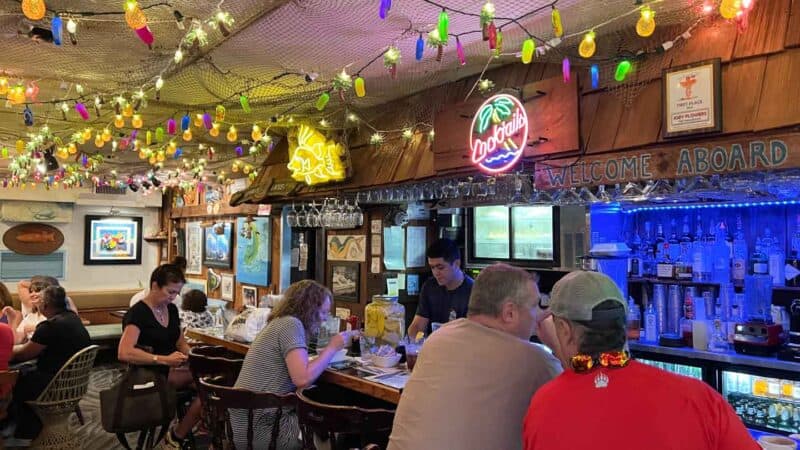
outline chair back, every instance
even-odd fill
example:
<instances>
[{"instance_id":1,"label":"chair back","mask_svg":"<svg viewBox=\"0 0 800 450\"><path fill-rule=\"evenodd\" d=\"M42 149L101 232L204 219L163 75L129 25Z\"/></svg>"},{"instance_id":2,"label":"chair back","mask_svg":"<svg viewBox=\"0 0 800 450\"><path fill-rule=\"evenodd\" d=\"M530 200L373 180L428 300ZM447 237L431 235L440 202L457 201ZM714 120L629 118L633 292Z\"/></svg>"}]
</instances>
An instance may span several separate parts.
<instances>
[{"instance_id":1,"label":"chair back","mask_svg":"<svg viewBox=\"0 0 800 450\"><path fill-rule=\"evenodd\" d=\"M29 403L40 408L55 409L73 411L87 390L92 367L99 348L99 345L90 345L75 353L60 369L35 401Z\"/></svg>"},{"instance_id":2,"label":"chair back","mask_svg":"<svg viewBox=\"0 0 800 450\"><path fill-rule=\"evenodd\" d=\"M361 448L367 446L372 435L391 431L395 411L386 409L370 409L353 406L334 405L322 403L313 399L315 387L310 387L297 392L298 404L297 413L303 439L303 448L307 450L316 450L313 438L314 433L320 436L330 439L332 449L337 450L335 435L339 433L359 435Z\"/></svg>"},{"instance_id":3,"label":"chair back","mask_svg":"<svg viewBox=\"0 0 800 450\"><path fill-rule=\"evenodd\" d=\"M4 396L0 396L0 420L7 418L7 409L9 405L13 388L18 378L19 372L18 370L5 370L0 372L0 385L6 392Z\"/></svg>"},{"instance_id":4,"label":"chair back","mask_svg":"<svg viewBox=\"0 0 800 450\"><path fill-rule=\"evenodd\" d=\"M188 360L190 370L196 386L200 386L199 382L201 378L209 376L222 376L227 380L232 380L229 385L233 385L238 376L243 364L243 357L230 352L222 346L197 346L190 349Z\"/></svg>"},{"instance_id":5,"label":"chair back","mask_svg":"<svg viewBox=\"0 0 800 450\"><path fill-rule=\"evenodd\" d=\"M209 430L212 434L215 448L222 448L217 446L217 441L224 442L234 442L234 436L228 412L229 409L242 409L247 410L247 450L254 450L254 411L264 409L275 409L276 411L272 428L269 450L276 450L279 437L281 416L285 410L295 409L297 402L295 394L291 393L282 395L271 393L262 393L215 384L213 378L205 377L200 380L200 385L207 396L206 400L209 406L215 413L224 416L224 429Z\"/></svg>"}]
</instances>

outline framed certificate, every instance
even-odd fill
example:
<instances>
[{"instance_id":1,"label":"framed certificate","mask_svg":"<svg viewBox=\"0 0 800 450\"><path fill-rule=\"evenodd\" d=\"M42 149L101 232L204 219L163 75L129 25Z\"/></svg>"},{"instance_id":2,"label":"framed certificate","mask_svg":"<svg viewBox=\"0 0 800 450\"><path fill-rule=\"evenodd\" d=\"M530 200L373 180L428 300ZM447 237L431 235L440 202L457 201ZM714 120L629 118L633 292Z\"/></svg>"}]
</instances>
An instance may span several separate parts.
<instances>
[{"instance_id":1,"label":"framed certificate","mask_svg":"<svg viewBox=\"0 0 800 450\"><path fill-rule=\"evenodd\" d=\"M662 78L663 126L663 138L669 138L697 134L718 132L722 131L722 104L720 59L716 59L663 70Z\"/></svg>"}]
</instances>

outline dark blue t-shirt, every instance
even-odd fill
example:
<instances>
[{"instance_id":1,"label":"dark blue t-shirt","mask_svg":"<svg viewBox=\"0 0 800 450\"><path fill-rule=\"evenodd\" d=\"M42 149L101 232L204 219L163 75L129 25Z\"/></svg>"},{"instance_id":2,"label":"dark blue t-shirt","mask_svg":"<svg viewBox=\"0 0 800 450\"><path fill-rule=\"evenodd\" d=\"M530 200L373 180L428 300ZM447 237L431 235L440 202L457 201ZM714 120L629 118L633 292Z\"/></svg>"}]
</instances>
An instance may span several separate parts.
<instances>
[{"instance_id":1,"label":"dark blue t-shirt","mask_svg":"<svg viewBox=\"0 0 800 450\"><path fill-rule=\"evenodd\" d=\"M451 316L451 311L455 313L455 318L459 318L466 317L471 290L474 282L469 276L465 275L464 279L460 286L452 291L448 291L446 287L438 284L435 278L431 277L423 284L420 293L420 299L416 314L422 317L429 319L429 323L426 332L431 333L431 324L434 322L445 323L449 321Z\"/></svg>"}]
</instances>

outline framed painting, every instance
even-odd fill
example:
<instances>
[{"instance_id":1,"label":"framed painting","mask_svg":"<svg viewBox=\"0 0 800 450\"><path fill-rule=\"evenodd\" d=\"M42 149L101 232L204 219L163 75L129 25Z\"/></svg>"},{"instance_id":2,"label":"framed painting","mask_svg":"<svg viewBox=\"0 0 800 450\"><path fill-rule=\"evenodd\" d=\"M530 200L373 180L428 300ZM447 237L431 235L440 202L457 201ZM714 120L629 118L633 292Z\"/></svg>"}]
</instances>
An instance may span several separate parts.
<instances>
[{"instance_id":1,"label":"framed painting","mask_svg":"<svg viewBox=\"0 0 800 450\"><path fill-rule=\"evenodd\" d=\"M186 277L186 282L182 291L183 293L187 292L191 290L199 290L204 293L207 293L207 281L202 279L190 278Z\"/></svg>"},{"instance_id":2,"label":"framed painting","mask_svg":"<svg viewBox=\"0 0 800 450\"><path fill-rule=\"evenodd\" d=\"M663 131L663 138L669 138L690 135L718 132L722 131L722 99L720 58L667 69L662 73Z\"/></svg>"},{"instance_id":3,"label":"framed painting","mask_svg":"<svg viewBox=\"0 0 800 450\"><path fill-rule=\"evenodd\" d=\"M334 300L348 302L359 303L359 286L360 264L351 262L333 262L329 264L329 272L328 277L330 284L331 290L334 296Z\"/></svg>"},{"instance_id":4,"label":"framed painting","mask_svg":"<svg viewBox=\"0 0 800 450\"><path fill-rule=\"evenodd\" d=\"M234 275L225 273L222 274L221 287L221 296L222 300L231 301L233 300L234 292Z\"/></svg>"},{"instance_id":5,"label":"framed painting","mask_svg":"<svg viewBox=\"0 0 800 450\"><path fill-rule=\"evenodd\" d=\"M185 239L185 256L187 260L187 266L186 273L194 275L202 275L202 260L203 238L203 231L200 222L189 222L186 224Z\"/></svg>"},{"instance_id":6,"label":"framed painting","mask_svg":"<svg viewBox=\"0 0 800 450\"><path fill-rule=\"evenodd\" d=\"M236 222L236 276L240 283L262 286L269 286L269 278L270 237L271 233L270 222L268 217L249 217L245 218L238 218Z\"/></svg>"},{"instance_id":7,"label":"framed painting","mask_svg":"<svg viewBox=\"0 0 800 450\"><path fill-rule=\"evenodd\" d=\"M232 268L232 224L229 222L218 222L204 229L204 239L203 264L210 267L227 268Z\"/></svg>"},{"instance_id":8,"label":"framed painting","mask_svg":"<svg viewBox=\"0 0 800 450\"><path fill-rule=\"evenodd\" d=\"M366 235L327 235L327 259L331 261L366 261Z\"/></svg>"},{"instance_id":9,"label":"framed painting","mask_svg":"<svg viewBox=\"0 0 800 450\"><path fill-rule=\"evenodd\" d=\"M245 307L258 308L258 301L257 288L250 286L242 286L243 304Z\"/></svg>"},{"instance_id":10,"label":"framed painting","mask_svg":"<svg viewBox=\"0 0 800 450\"><path fill-rule=\"evenodd\" d=\"M142 246L142 217L103 216L85 215L85 222L84 265L140 265L142 258L141 252Z\"/></svg>"}]
</instances>

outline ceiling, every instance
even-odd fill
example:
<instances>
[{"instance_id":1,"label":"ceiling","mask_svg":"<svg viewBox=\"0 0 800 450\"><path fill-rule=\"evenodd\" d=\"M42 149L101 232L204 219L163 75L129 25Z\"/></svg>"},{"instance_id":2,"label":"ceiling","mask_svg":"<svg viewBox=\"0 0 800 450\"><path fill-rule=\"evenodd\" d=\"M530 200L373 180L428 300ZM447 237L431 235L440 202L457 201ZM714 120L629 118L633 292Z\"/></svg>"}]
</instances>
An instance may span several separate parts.
<instances>
[{"instance_id":1,"label":"ceiling","mask_svg":"<svg viewBox=\"0 0 800 450\"><path fill-rule=\"evenodd\" d=\"M236 19L226 36L204 24L219 11L216 3L185 0L139 0L155 40L150 50L125 23L122 0L46 0L48 14L43 21L32 22L23 16L18 0L0 0L0 72L10 80L35 81L40 89L37 101L29 105L34 114L34 127L26 127L23 122L23 106L0 106L0 144L13 148L15 141L45 124L65 141L76 129L109 127L120 137L130 134L130 120L123 129L113 129L114 109L110 104L117 94L128 98L141 88L147 96L147 106L141 108L145 129L162 126L169 117L179 121L184 114L212 113L217 104L224 104L228 111L217 139L196 128L191 144L180 142L186 155L201 157L207 154L196 150L198 142L213 146L217 152L207 169L229 167L236 144L225 140L225 132L232 123L241 130L239 139L248 140L253 122L281 135L288 119L326 118L334 129L345 126L345 112L354 112L367 122L372 107L503 64L519 63L517 53L526 34L514 23L504 26L503 54L493 59L479 32L461 36L467 63L460 66L452 38L445 48L442 60L437 62L435 49L427 46L422 62L414 58L417 37L434 29L441 7L428 0L394 0L385 20L378 18L379 0L221 0L218 7ZM565 31L565 41L537 59L553 62L569 56L575 65L581 65L575 49L585 31L594 28L598 36L597 61L610 61L622 50L634 51L655 44L632 33L638 14L634 0L557 0ZM548 0L496 1L497 25L511 22L500 18L514 18L542 43L553 38ZM480 30L477 16L486 0L438 0L449 9L450 35ZM650 1L658 24L688 24L696 20L702 0ZM365 80L367 95L359 99L349 91L342 100L334 93L326 110L319 112L313 106L320 94L331 89L333 78L344 68L351 76L359 72ZM49 29L54 12L77 20L76 45L71 45L65 32L61 47L28 37L31 26ZM108 156L102 170L116 169L122 174L143 172L151 168L132 151L112 153L110 144L98 149L91 140L79 148L88 153L100 152ZM184 60L174 63L176 49L192 26L192 18L201 22L208 34L208 43L200 48L183 44ZM396 79L391 78L380 57L390 44L402 52ZM72 107L77 100L86 103L91 118L84 122ZM248 96L252 111L246 114L238 102L241 94ZM98 116L91 105L98 94L105 103ZM165 81L157 101L153 85L159 75ZM174 11L183 16L184 31L178 28ZM66 121L59 107L63 100L69 105ZM262 155L248 161L257 166ZM542 11L524 16L540 7Z\"/></svg>"}]
</instances>

